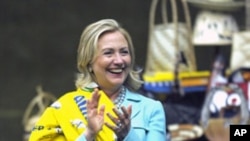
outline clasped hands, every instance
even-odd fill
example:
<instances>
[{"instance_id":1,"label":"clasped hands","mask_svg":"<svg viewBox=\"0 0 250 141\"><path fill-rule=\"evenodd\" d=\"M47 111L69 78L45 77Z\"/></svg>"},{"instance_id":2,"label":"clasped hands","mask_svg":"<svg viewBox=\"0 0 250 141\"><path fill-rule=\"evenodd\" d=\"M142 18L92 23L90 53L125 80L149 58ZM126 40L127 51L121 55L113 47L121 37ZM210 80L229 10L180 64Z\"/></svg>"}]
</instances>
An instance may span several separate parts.
<instances>
[{"instance_id":1,"label":"clasped hands","mask_svg":"<svg viewBox=\"0 0 250 141\"><path fill-rule=\"evenodd\" d=\"M104 122L105 106L106 105L101 105L99 109L98 110L98 106L99 100L101 95L99 93L97 88L93 91L92 96L87 102L87 115L88 123L87 128L85 134L87 140L93 140L96 134L101 130L104 125L104 124L109 128L114 131L114 132L118 138L120 140L124 139L128 133L130 129L131 123L130 118L132 111L132 107L131 105L126 108L127 107L122 106L120 111L116 108L113 109L113 110L116 115L116 117L112 115L109 113L107 113L107 116L111 119L114 124L114 125Z\"/></svg>"}]
</instances>

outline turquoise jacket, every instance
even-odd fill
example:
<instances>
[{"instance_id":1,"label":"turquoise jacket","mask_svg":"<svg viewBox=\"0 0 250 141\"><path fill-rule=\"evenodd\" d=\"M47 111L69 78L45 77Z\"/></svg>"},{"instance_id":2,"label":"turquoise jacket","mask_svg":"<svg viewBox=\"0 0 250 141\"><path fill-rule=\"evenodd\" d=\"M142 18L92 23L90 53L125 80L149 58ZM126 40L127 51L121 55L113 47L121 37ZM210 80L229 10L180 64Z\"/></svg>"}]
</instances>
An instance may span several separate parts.
<instances>
[{"instance_id":1,"label":"turquoise jacket","mask_svg":"<svg viewBox=\"0 0 250 141\"><path fill-rule=\"evenodd\" d=\"M167 141L166 126L166 121L164 109L162 103L159 101L154 100L137 93L132 92L128 90L127 89L125 99L121 106L123 106L128 107L126 106L132 105L131 126L131 128L128 134L124 140L125 141ZM85 141L85 138L82 134L78 139L77 141Z\"/></svg>"}]
</instances>

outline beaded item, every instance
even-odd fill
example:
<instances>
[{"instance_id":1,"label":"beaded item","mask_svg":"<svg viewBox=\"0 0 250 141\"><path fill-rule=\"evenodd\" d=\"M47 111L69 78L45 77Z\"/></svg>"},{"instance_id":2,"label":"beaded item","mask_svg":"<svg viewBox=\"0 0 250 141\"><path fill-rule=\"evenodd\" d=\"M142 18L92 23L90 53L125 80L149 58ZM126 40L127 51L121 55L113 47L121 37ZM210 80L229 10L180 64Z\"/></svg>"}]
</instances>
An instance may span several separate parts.
<instances>
[{"instance_id":1,"label":"beaded item","mask_svg":"<svg viewBox=\"0 0 250 141\"><path fill-rule=\"evenodd\" d=\"M114 103L118 109L120 108L122 103L123 103L124 99L125 99L126 91L125 87L122 87L122 88L118 96L114 101Z\"/></svg>"}]
</instances>

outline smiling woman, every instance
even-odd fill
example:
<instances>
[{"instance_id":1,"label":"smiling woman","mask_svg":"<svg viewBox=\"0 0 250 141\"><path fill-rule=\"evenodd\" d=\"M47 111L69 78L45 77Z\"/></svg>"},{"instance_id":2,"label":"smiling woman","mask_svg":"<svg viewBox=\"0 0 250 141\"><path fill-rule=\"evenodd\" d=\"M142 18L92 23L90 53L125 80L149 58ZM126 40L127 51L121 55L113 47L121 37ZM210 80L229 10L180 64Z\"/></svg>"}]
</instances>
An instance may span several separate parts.
<instances>
[{"instance_id":1,"label":"smiling woman","mask_svg":"<svg viewBox=\"0 0 250 141\"><path fill-rule=\"evenodd\" d=\"M115 85L119 86L120 85L124 82L130 70L131 61L130 50L127 42L123 35L118 31L111 31L100 36L98 44L98 50L97 56L93 62L93 63L89 64L89 65L93 70L92 74L98 84L104 88L109 89L113 87ZM112 97L112 92L110 96Z\"/></svg>"},{"instance_id":2,"label":"smiling woman","mask_svg":"<svg viewBox=\"0 0 250 141\"><path fill-rule=\"evenodd\" d=\"M103 19L89 25L84 30L80 39L80 43L78 47L77 62L79 74L76 80L76 86L77 90L67 93L62 96L54 103L46 109L42 116L36 124L31 134L30 141L45 140L62 141L66 140L89 141L119 141L123 140L130 141L136 141L151 140L164 141L168 140L166 130L166 121L163 106L160 101L153 100L138 93L142 81L138 78L140 71L134 70L135 60L134 49L131 37L127 31L116 21L112 19Z\"/></svg>"}]
</instances>

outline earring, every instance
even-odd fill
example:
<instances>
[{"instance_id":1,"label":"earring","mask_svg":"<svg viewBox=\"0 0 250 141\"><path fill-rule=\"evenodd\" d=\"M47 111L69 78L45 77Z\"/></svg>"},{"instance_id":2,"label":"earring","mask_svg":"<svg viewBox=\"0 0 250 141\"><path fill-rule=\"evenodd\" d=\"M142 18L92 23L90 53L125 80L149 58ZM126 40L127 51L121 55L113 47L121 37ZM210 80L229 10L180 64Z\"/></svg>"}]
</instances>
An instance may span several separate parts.
<instances>
[{"instance_id":1,"label":"earring","mask_svg":"<svg viewBox=\"0 0 250 141\"><path fill-rule=\"evenodd\" d=\"M88 67L89 72L93 72L93 69L90 67Z\"/></svg>"}]
</instances>

